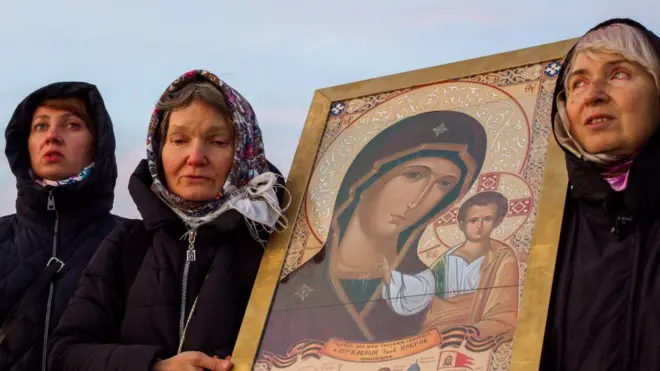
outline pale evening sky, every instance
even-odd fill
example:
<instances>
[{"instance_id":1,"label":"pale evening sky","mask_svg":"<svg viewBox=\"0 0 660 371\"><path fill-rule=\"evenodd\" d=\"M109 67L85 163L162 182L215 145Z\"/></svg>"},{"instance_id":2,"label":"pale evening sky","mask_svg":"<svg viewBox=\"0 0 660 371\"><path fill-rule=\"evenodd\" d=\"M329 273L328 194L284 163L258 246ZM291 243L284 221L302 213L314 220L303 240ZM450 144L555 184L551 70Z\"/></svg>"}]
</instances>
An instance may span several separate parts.
<instances>
[{"instance_id":1,"label":"pale evening sky","mask_svg":"<svg viewBox=\"0 0 660 371\"><path fill-rule=\"evenodd\" d=\"M128 178L145 153L144 144L148 120L154 103L170 81L189 69L200 68L213 71L244 95L255 108L264 135L267 157L287 175L315 89L493 54L576 37L600 21L613 17L629 17L639 21L656 32L660 32L657 0L565 0L532 2L520 0L487 1L399 0L335 0L331 2L292 0L193 1L153 0L78 1L66 0L51 2L41 0L36 2L7 1L0 8L0 68L4 75L0 90L0 119L6 125L16 105L30 92L51 82L66 80L83 80L98 86L106 102L115 126L119 172L114 212L129 217L140 217L127 191ZM16 195L15 180L5 160L0 162L0 215L13 213ZM0 139L4 153L4 139Z\"/></svg>"}]
</instances>

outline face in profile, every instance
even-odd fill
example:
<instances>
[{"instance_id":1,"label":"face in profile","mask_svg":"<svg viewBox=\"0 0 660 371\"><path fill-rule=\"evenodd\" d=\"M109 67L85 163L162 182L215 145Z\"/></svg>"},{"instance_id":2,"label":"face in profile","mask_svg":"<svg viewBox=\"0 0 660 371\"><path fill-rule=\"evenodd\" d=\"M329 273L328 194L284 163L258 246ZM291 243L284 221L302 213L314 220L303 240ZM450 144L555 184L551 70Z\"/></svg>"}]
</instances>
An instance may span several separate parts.
<instances>
[{"instance_id":1,"label":"face in profile","mask_svg":"<svg viewBox=\"0 0 660 371\"><path fill-rule=\"evenodd\" d=\"M389 237L397 235L417 222L426 215L443 199L445 195L456 187L461 178L461 170L455 163L444 158L428 157L412 160L397 166L384 175L362 194L362 199L357 210L363 230L374 237Z\"/></svg>"},{"instance_id":2,"label":"face in profile","mask_svg":"<svg viewBox=\"0 0 660 371\"><path fill-rule=\"evenodd\" d=\"M467 240L473 242L480 242L489 239L494 228L496 228L499 223L498 216L498 206L494 203L489 203L485 205L471 205L466 211L466 216L464 221L459 222L459 227L465 235Z\"/></svg>"},{"instance_id":3,"label":"face in profile","mask_svg":"<svg viewBox=\"0 0 660 371\"><path fill-rule=\"evenodd\" d=\"M41 106L36 109L33 115L28 142L28 149L30 156L31 168L38 177L49 180L58 181L77 175L92 162L94 138L90 129L80 117L68 111L45 106Z\"/></svg>"},{"instance_id":4,"label":"face in profile","mask_svg":"<svg viewBox=\"0 0 660 371\"><path fill-rule=\"evenodd\" d=\"M582 52L576 55L566 84L567 98L566 109L569 122L569 130L572 135L588 153L604 153L614 155L631 155L647 141L653 133L659 118L658 93L652 76L640 65L629 61L614 53L588 53Z\"/></svg>"},{"instance_id":5,"label":"face in profile","mask_svg":"<svg viewBox=\"0 0 660 371\"><path fill-rule=\"evenodd\" d=\"M189 201L210 201L219 195L232 167L234 151L234 134L233 127L221 113L209 105L201 101L195 100L189 106L174 111L170 114L168 130L164 142L161 155L167 186L171 192Z\"/></svg>"}]
</instances>

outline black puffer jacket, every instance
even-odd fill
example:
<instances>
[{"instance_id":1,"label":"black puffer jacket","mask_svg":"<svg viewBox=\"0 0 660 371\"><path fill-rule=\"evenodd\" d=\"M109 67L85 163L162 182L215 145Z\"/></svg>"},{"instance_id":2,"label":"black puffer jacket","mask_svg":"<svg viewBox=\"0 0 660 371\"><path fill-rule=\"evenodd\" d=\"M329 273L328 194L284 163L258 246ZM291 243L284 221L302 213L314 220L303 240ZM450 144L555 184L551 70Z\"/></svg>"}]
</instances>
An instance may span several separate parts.
<instances>
[{"instance_id":1,"label":"black puffer jacket","mask_svg":"<svg viewBox=\"0 0 660 371\"><path fill-rule=\"evenodd\" d=\"M27 318L17 323L10 331L0 347L0 371L39 370L44 360L44 349L49 334L55 327L77 285L80 275L101 242L122 220L110 214L113 204L115 183L117 175L115 155L115 140L111 120L105 108L101 95L94 85L77 82L51 84L32 93L17 108L6 130L6 153L11 168L17 179L18 194L16 204L17 213L0 219L0 323L5 319L46 265L51 256L56 256L67 264L54 278L51 285L42 291L36 306ZM27 143L33 112L43 99L72 96L82 98L87 105L96 129L96 164L88 178L78 183L58 187L52 190L56 211L47 211L48 191L33 181L28 172L30 165Z\"/></svg>"},{"instance_id":2,"label":"black puffer jacket","mask_svg":"<svg viewBox=\"0 0 660 371\"><path fill-rule=\"evenodd\" d=\"M540 370L546 371L567 371L660 370L660 188L660 131L658 131L632 165L627 189L623 192L614 192L592 164L578 159L566 151L566 158L571 189L567 198ZM660 39L640 25L630 20L609 20L597 28L619 21L644 30L660 55ZM563 72L558 77L556 93L562 89ZM553 105L553 121L557 111Z\"/></svg>"},{"instance_id":3,"label":"black puffer jacket","mask_svg":"<svg viewBox=\"0 0 660 371\"><path fill-rule=\"evenodd\" d=\"M188 241L181 238L186 231L184 224L150 189L152 180L144 159L131 177L129 190L145 222L127 222L114 231L104 243L81 278L80 286L52 338L51 370L145 371L151 369L157 359L167 359L177 354L182 307L182 286ZM185 335L182 351L191 350L200 351L223 358L231 354L243 317L264 249L250 234L242 215L232 209L210 223L200 227L195 242L196 260L191 263L187 278L187 297L184 317L186 322L198 292L199 296ZM279 174L272 164L270 170Z\"/></svg>"}]
</instances>

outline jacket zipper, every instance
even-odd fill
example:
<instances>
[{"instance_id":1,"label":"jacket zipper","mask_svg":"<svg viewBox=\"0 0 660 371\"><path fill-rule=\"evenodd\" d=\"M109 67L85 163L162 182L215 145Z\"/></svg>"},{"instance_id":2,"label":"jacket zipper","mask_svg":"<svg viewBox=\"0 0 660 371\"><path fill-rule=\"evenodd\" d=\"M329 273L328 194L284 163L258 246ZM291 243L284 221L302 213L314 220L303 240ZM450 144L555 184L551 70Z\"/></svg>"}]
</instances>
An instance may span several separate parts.
<instances>
[{"instance_id":1,"label":"jacket zipper","mask_svg":"<svg viewBox=\"0 0 660 371\"><path fill-rule=\"evenodd\" d=\"M196 230L188 230L188 240L189 244L186 253L186 260L184 264L184 267L182 283L182 290L181 305L179 329L179 351L181 350L185 335L186 323L186 306L187 294L188 278L190 263L196 261L195 239L197 234Z\"/></svg>"},{"instance_id":2,"label":"jacket zipper","mask_svg":"<svg viewBox=\"0 0 660 371\"><path fill-rule=\"evenodd\" d=\"M47 302L45 322L42 353L42 371L46 371L47 367L47 349L48 343L52 304L54 292L54 282L51 281L49 285L49 293ZM51 189L48 194L47 205L47 211L55 211L55 218L53 235L52 240L52 257L56 257L57 251L58 232L59 222L59 215L56 209L54 195Z\"/></svg>"},{"instance_id":3,"label":"jacket zipper","mask_svg":"<svg viewBox=\"0 0 660 371\"><path fill-rule=\"evenodd\" d=\"M631 277L629 285L628 299L626 306L626 312L624 334L624 357L622 363L622 370L628 370L633 365L634 359L633 355L635 343L632 335L634 328L635 320L633 317L635 314L635 307L637 291L637 284L639 273L639 264L641 244L641 234L639 224L635 222L632 238L633 240L633 254L631 268ZM623 224L633 222L632 217L627 220L625 220Z\"/></svg>"}]
</instances>

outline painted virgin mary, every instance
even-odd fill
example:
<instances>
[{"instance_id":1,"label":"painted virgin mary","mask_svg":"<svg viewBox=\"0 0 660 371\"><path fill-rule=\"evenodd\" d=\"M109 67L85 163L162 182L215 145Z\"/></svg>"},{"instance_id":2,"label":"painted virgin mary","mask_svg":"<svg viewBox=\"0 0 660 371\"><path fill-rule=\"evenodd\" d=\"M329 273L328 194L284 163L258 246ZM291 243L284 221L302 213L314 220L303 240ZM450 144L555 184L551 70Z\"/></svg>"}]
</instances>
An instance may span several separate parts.
<instances>
[{"instance_id":1,"label":"painted virgin mary","mask_svg":"<svg viewBox=\"0 0 660 371\"><path fill-rule=\"evenodd\" d=\"M477 120L466 114L453 111L433 111L406 118L379 133L365 146L349 167L338 191L328 237L319 254L292 273L278 286L262 340L261 352L284 355L293 346L307 341L326 342L332 337L348 341L389 341L419 334L424 314L405 316L397 315L382 297L383 276L378 267L383 256L394 270L411 274L427 269L416 253L417 244L425 228L450 207L469 190L482 167L487 144L485 130Z\"/></svg>"}]
</instances>

